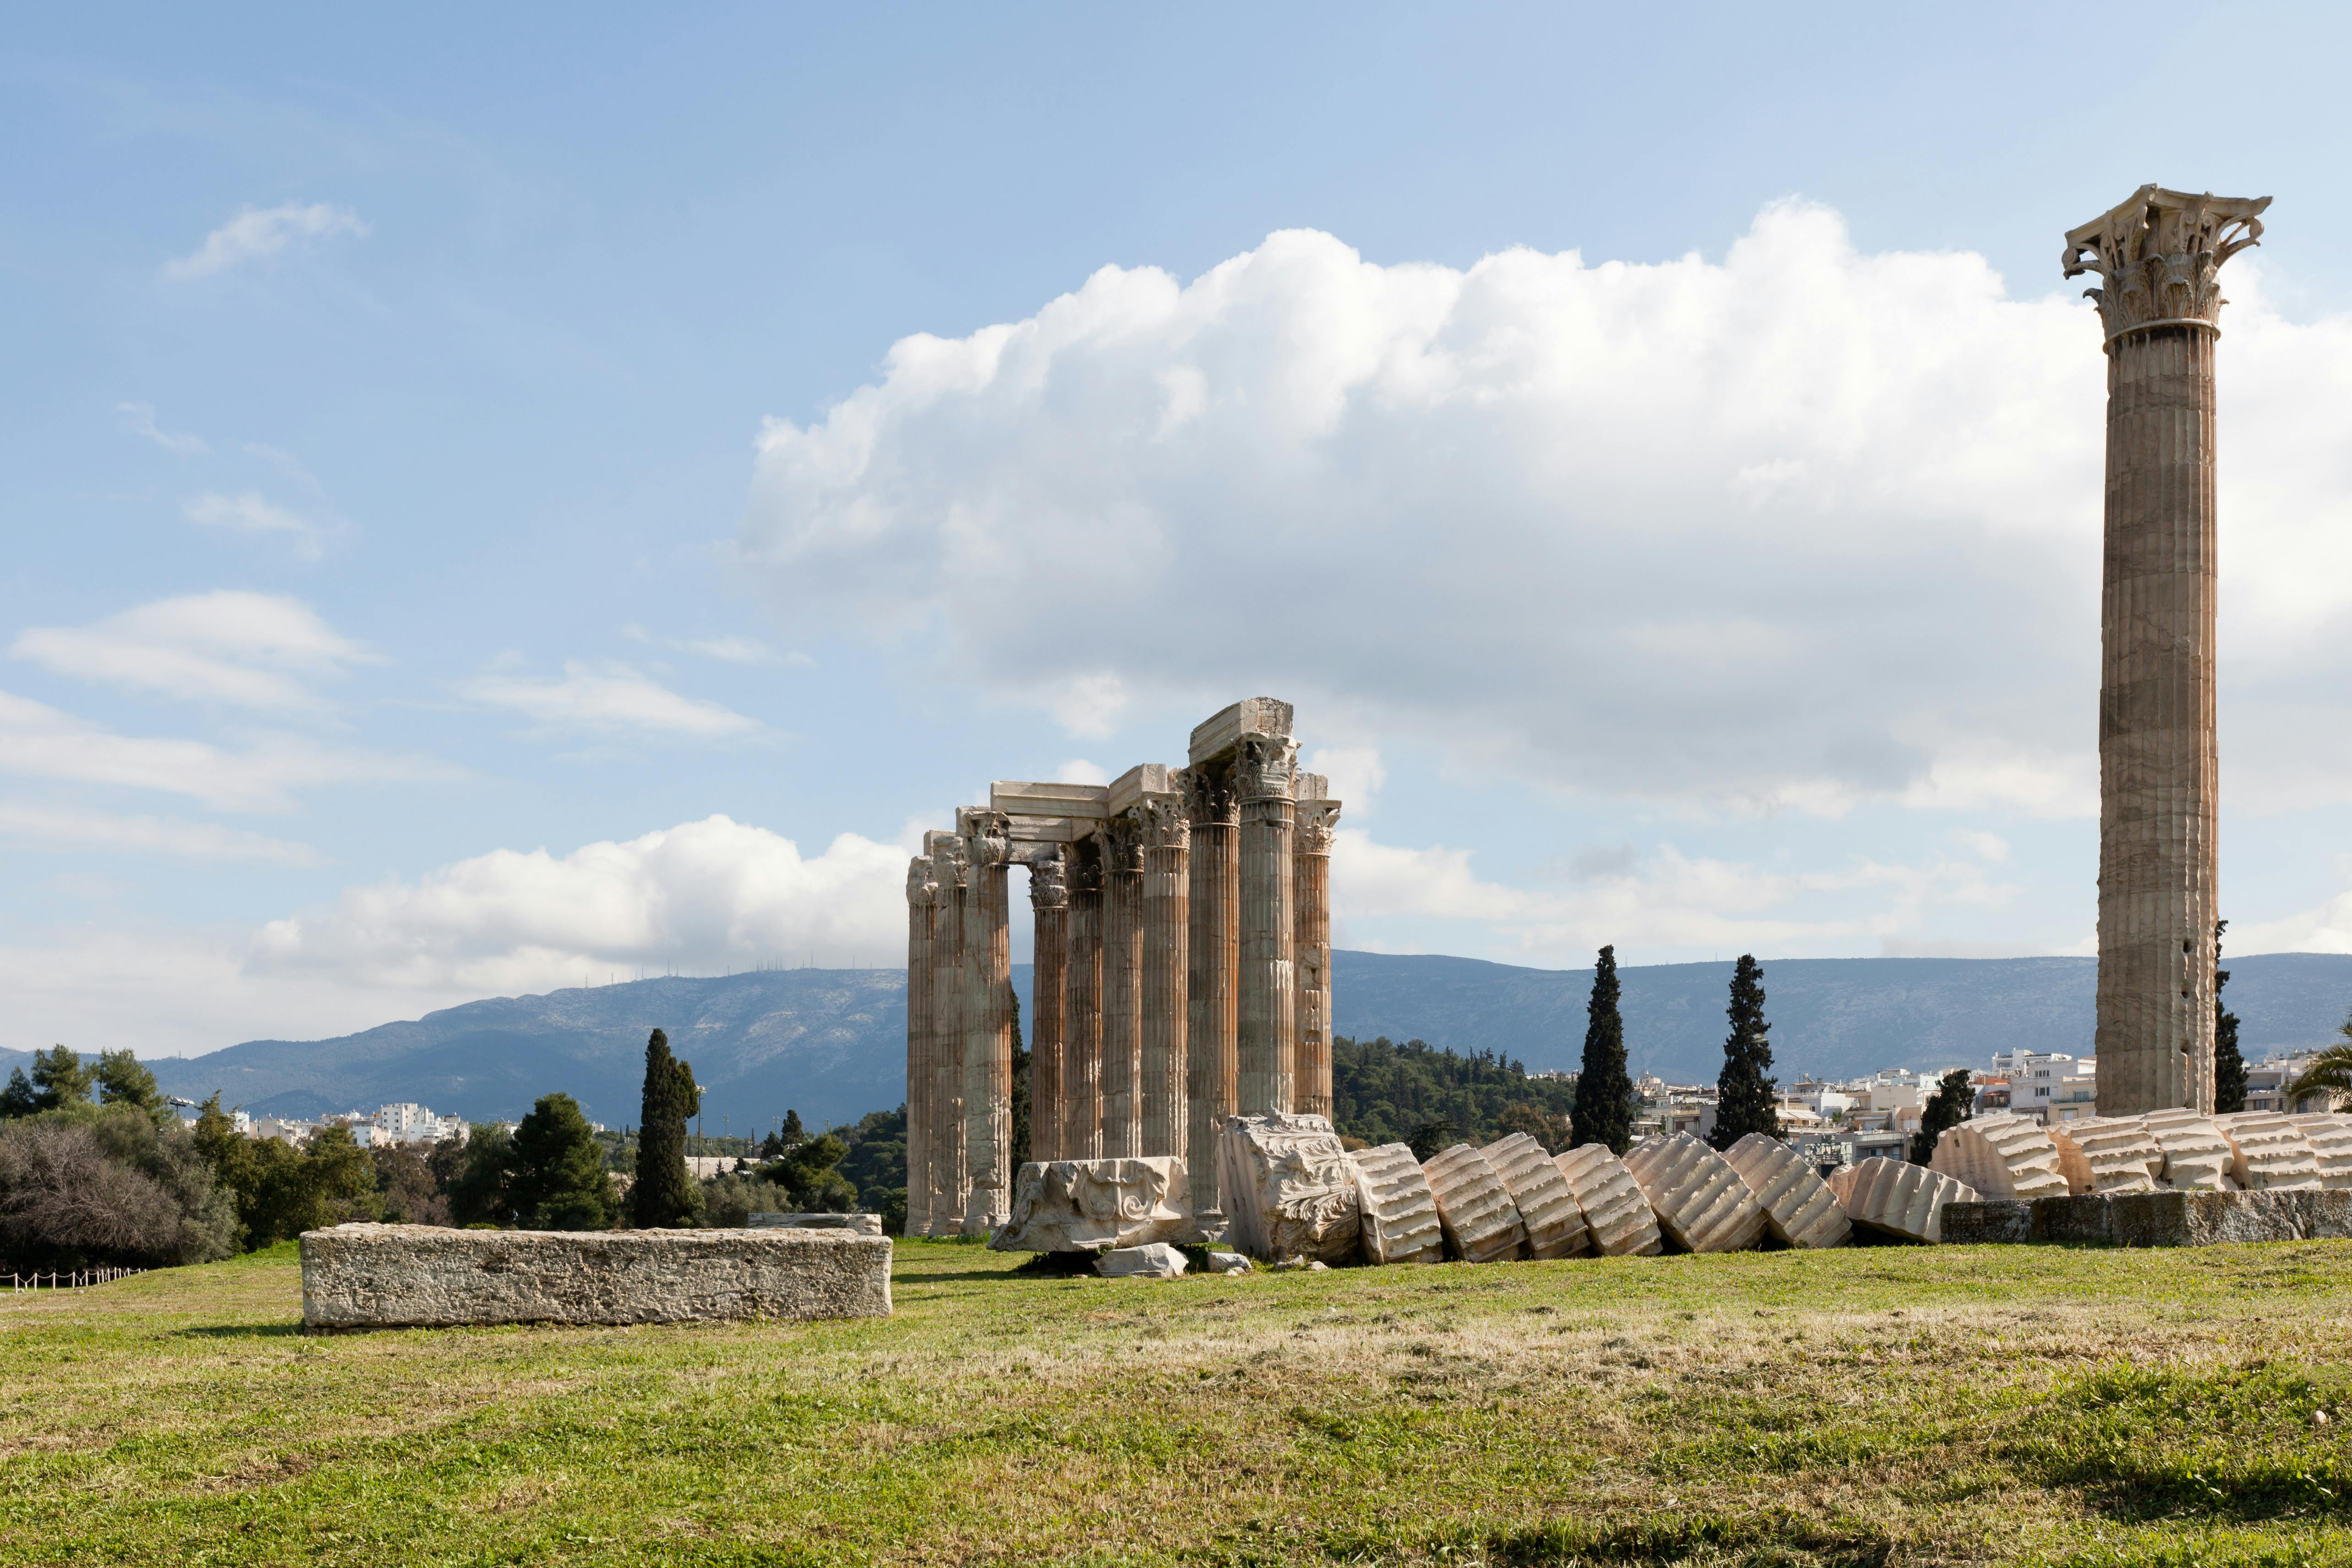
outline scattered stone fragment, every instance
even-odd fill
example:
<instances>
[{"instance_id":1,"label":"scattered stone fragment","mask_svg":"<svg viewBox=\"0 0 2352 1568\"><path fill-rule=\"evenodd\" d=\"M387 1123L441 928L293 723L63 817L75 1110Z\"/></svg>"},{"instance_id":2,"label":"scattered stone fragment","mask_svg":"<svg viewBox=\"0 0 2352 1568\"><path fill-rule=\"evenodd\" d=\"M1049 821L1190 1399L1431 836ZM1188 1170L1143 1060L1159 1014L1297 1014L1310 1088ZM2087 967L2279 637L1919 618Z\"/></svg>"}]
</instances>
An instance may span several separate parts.
<instances>
[{"instance_id":1,"label":"scattered stone fragment","mask_svg":"<svg viewBox=\"0 0 2352 1568\"><path fill-rule=\"evenodd\" d=\"M1036 1252L1076 1252L1140 1246L1157 1242L1196 1244L1202 1240L1191 1213L1189 1179L1185 1161L1174 1155L1024 1163L1018 1171L1010 1218L992 1233L988 1244L992 1249Z\"/></svg>"},{"instance_id":2,"label":"scattered stone fragment","mask_svg":"<svg viewBox=\"0 0 2352 1568\"><path fill-rule=\"evenodd\" d=\"M1605 1145L1595 1143L1575 1147L1559 1155L1554 1162L1569 1184L1586 1217L1592 1249L1602 1256L1655 1255L1664 1249L1654 1211L1631 1171Z\"/></svg>"},{"instance_id":3,"label":"scattered stone fragment","mask_svg":"<svg viewBox=\"0 0 2352 1568\"><path fill-rule=\"evenodd\" d=\"M1237 1253L1212 1251L1208 1256L1207 1266L1209 1272L1223 1275L1242 1274L1254 1271L1250 1259Z\"/></svg>"},{"instance_id":4,"label":"scattered stone fragment","mask_svg":"<svg viewBox=\"0 0 2352 1568\"><path fill-rule=\"evenodd\" d=\"M2057 1124L2049 1129L2073 1194L2155 1191L2165 1163L2165 1152L2139 1117L2128 1118L2095 1118Z\"/></svg>"},{"instance_id":5,"label":"scattered stone fragment","mask_svg":"<svg viewBox=\"0 0 2352 1568\"><path fill-rule=\"evenodd\" d=\"M2285 1114L2263 1112L2237 1113L2215 1118L2215 1124L2233 1149L2231 1176L2240 1188L2250 1191L2320 1189L2323 1186L2317 1151L2300 1127Z\"/></svg>"},{"instance_id":6,"label":"scattered stone fragment","mask_svg":"<svg viewBox=\"0 0 2352 1568\"><path fill-rule=\"evenodd\" d=\"M1182 1277L1186 1270L1186 1260L1180 1249L1163 1241L1139 1246L1115 1249L1104 1252L1097 1266L1098 1272L1107 1278L1140 1278L1171 1280Z\"/></svg>"},{"instance_id":7,"label":"scattered stone fragment","mask_svg":"<svg viewBox=\"0 0 2352 1568\"><path fill-rule=\"evenodd\" d=\"M1946 1130L1939 1137L1929 1166L1986 1197L2027 1199L2066 1195L2073 1190L2061 1168L2058 1149L2046 1130L2038 1122L2006 1113L1969 1121Z\"/></svg>"},{"instance_id":8,"label":"scattered stone fragment","mask_svg":"<svg viewBox=\"0 0 2352 1568\"><path fill-rule=\"evenodd\" d=\"M1354 1175L1329 1120L1320 1115L1275 1113L1228 1118L1218 1134L1220 1201L1228 1217L1230 1243L1245 1254L1264 1260L1299 1255L1345 1262L1360 1247L1360 1219Z\"/></svg>"},{"instance_id":9,"label":"scattered stone fragment","mask_svg":"<svg viewBox=\"0 0 2352 1568\"><path fill-rule=\"evenodd\" d=\"M2163 1186L2177 1190L2224 1191L2234 1159L2234 1149L2212 1120L2191 1110L2180 1109L2149 1113L2140 1121L2165 1157L2158 1177Z\"/></svg>"},{"instance_id":10,"label":"scattered stone fragment","mask_svg":"<svg viewBox=\"0 0 2352 1568\"><path fill-rule=\"evenodd\" d=\"M1959 1180L1931 1167L1875 1156L1833 1173L1826 1182L1851 1222L1884 1233L1932 1243L1941 1241L1941 1212L1948 1203L1975 1200L1979 1195Z\"/></svg>"},{"instance_id":11,"label":"scattered stone fragment","mask_svg":"<svg viewBox=\"0 0 2352 1568\"><path fill-rule=\"evenodd\" d=\"M1353 1173L1360 1214L1361 1237L1365 1259L1375 1264L1443 1261L1444 1234L1433 1194L1409 1145L1397 1143L1348 1153L1346 1158Z\"/></svg>"},{"instance_id":12,"label":"scattered stone fragment","mask_svg":"<svg viewBox=\"0 0 2352 1568\"><path fill-rule=\"evenodd\" d=\"M1850 1223L1833 1194L1811 1166L1781 1140L1753 1132L1738 1141L1723 1156L1755 1196L1763 1211L1766 1228L1776 1239L1796 1248L1819 1249L1843 1246L1849 1239Z\"/></svg>"},{"instance_id":13,"label":"scattered stone fragment","mask_svg":"<svg viewBox=\"0 0 2352 1568\"><path fill-rule=\"evenodd\" d=\"M1549 1153L1528 1134L1516 1133L1485 1147L1481 1153L1501 1179L1520 1216L1527 1233L1526 1256L1538 1260L1574 1256L1585 1250L1589 1239L1587 1222L1578 1200Z\"/></svg>"},{"instance_id":14,"label":"scattered stone fragment","mask_svg":"<svg viewBox=\"0 0 2352 1568\"><path fill-rule=\"evenodd\" d=\"M1444 1239L1454 1254L1470 1262L1482 1263L1521 1257L1526 1239L1524 1223L1502 1179L1477 1149L1464 1142L1445 1150L1423 1166L1439 1212Z\"/></svg>"},{"instance_id":15,"label":"scattered stone fragment","mask_svg":"<svg viewBox=\"0 0 2352 1568\"><path fill-rule=\"evenodd\" d=\"M1764 1232L1764 1214L1753 1193L1722 1155L1688 1134L1646 1139L1630 1151L1624 1161L1656 1214L1661 1228L1678 1246L1693 1253L1731 1252L1757 1246Z\"/></svg>"},{"instance_id":16,"label":"scattered stone fragment","mask_svg":"<svg viewBox=\"0 0 2352 1568\"><path fill-rule=\"evenodd\" d=\"M2323 1188L2332 1190L2352 1188L2352 1117L2332 1113L2307 1113L2290 1117L2314 1147Z\"/></svg>"}]
</instances>

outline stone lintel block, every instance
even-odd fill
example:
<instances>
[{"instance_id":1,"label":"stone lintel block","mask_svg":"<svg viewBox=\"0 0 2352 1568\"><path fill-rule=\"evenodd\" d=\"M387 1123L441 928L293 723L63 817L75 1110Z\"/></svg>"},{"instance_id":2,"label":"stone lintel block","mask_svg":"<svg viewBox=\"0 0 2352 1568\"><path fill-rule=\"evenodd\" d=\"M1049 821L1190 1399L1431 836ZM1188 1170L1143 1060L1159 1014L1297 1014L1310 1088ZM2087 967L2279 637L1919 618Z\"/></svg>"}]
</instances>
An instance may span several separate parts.
<instances>
[{"instance_id":1,"label":"stone lintel block","mask_svg":"<svg viewBox=\"0 0 2352 1568\"><path fill-rule=\"evenodd\" d=\"M1504 1183L1526 1228L1526 1256L1535 1260L1577 1256L1587 1249L1589 1234L1583 1210L1552 1155L1529 1134L1517 1132L1485 1147L1481 1153Z\"/></svg>"},{"instance_id":2,"label":"stone lintel block","mask_svg":"<svg viewBox=\"0 0 2352 1568\"><path fill-rule=\"evenodd\" d=\"M1100 821L1095 819L1016 814L1007 815L1009 842L1017 845L1062 845L1078 842L1100 829Z\"/></svg>"},{"instance_id":3,"label":"stone lintel block","mask_svg":"<svg viewBox=\"0 0 2352 1568\"><path fill-rule=\"evenodd\" d=\"M1752 1191L1720 1154L1687 1133L1646 1139L1628 1153L1624 1161L1656 1213L1661 1229L1676 1246L1694 1253L1733 1251L1757 1247L1764 1233L1764 1214Z\"/></svg>"},{"instance_id":4,"label":"stone lintel block","mask_svg":"<svg viewBox=\"0 0 2352 1568\"><path fill-rule=\"evenodd\" d=\"M797 1229L843 1229L877 1237L884 1235L881 1215L872 1213L824 1212L783 1213L751 1213L746 1225L752 1229L791 1228Z\"/></svg>"},{"instance_id":5,"label":"stone lintel block","mask_svg":"<svg viewBox=\"0 0 2352 1568\"><path fill-rule=\"evenodd\" d=\"M1724 1157L1755 1196L1763 1211L1767 1231L1781 1242L1800 1249L1821 1249L1844 1245L1850 1238L1851 1226L1836 1198L1811 1165L1781 1140L1751 1132L1724 1153Z\"/></svg>"},{"instance_id":6,"label":"stone lintel block","mask_svg":"<svg viewBox=\"0 0 2352 1568\"><path fill-rule=\"evenodd\" d=\"M1218 1133L1219 1197L1228 1219L1228 1241L1243 1253L1268 1262L1300 1257L1327 1263L1349 1260L1360 1248L1360 1214L1353 1169L1328 1119L1318 1115L1275 1113L1228 1117Z\"/></svg>"},{"instance_id":7,"label":"stone lintel block","mask_svg":"<svg viewBox=\"0 0 2352 1568\"><path fill-rule=\"evenodd\" d=\"M1354 1175L1360 1206L1362 1243L1366 1260L1377 1264L1443 1261L1444 1236L1433 1192L1409 1145L1398 1143L1347 1153L1346 1158Z\"/></svg>"},{"instance_id":8,"label":"stone lintel block","mask_svg":"<svg viewBox=\"0 0 2352 1568\"><path fill-rule=\"evenodd\" d=\"M770 1318L803 1320L889 1316L892 1241L844 1229L642 1230L595 1232L487 1231L401 1225L352 1224L303 1233L300 1241L305 1327L312 1331L527 1322L615 1325Z\"/></svg>"},{"instance_id":9,"label":"stone lintel block","mask_svg":"<svg viewBox=\"0 0 2352 1568\"><path fill-rule=\"evenodd\" d=\"M1302 802L1328 802L1339 805L1329 794L1328 776L1296 770L1293 775L1293 799Z\"/></svg>"},{"instance_id":10,"label":"stone lintel block","mask_svg":"<svg viewBox=\"0 0 2352 1568\"><path fill-rule=\"evenodd\" d=\"M1106 786L1045 781L997 781L991 783L991 809L1007 815L1079 820L1098 824L1109 814L1107 803L1109 789Z\"/></svg>"},{"instance_id":11,"label":"stone lintel block","mask_svg":"<svg viewBox=\"0 0 2352 1568\"><path fill-rule=\"evenodd\" d=\"M1181 768L1160 764L1140 764L1121 774L1107 787L1106 810L1110 817L1116 817L1148 799L1179 800L1181 789L1173 777Z\"/></svg>"},{"instance_id":12,"label":"stone lintel block","mask_svg":"<svg viewBox=\"0 0 2352 1568\"><path fill-rule=\"evenodd\" d=\"M1555 1164L1570 1185L1586 1218L1591 1249L1601 1256L1655 1255L1664 1249L1655 1214L1632 1172L1606 1145L1598 1143L1577 1146L1556 1156Z\"/></svg>"},{"instance_id":13,"label":"stone lintel block","mask_svg":"<svg viewBox=\"0 0 2352 1568\"><path fill-rule=\"evenodd\" d=\"M1178 1156L1142 1156L1024 1163L1018 1171L1009 1219L991 1234L988 1246L1000 1251L1074 1252L1139 1247L1156 1243L1199 1244L1204 1240L1192 1215L1186 1162Z\"/></svg>"},{"instance_id":14,"label":"stone lintel block","mask_svg":"<svg viewBox=\"0 0 2352 1568\"><path fill-rule=\"evenodd\" d=\"M1293 709L1289 703L1268 697L1252 697L1232 705L1192 730L1187 760L1197 767L1231 752L1244 737L1253 735L1286 738L1292 735Z\"/></svg>"},{"instance_id":15,"label":"stone lintel block","mask_svg":"<svg viewBox=\"0 0 2352 1568\"><path fill-rule=\"evenodd\" d=\"M1476 1148L1462 1142L1433 1156L1423 1168L1436 1204L1448 1247L1463 1260L1475 1264L1523 1257L1526 1237L1524 1224L1502 1178Z\"/></svg>"},{"instance_id":16,"label":"stone lintel block","mask_svg":"<svg viewBox=\"0 0 2352 1568\"><path fill-rule=\"evenodd\" d=\"M2062 1168L2058 1147L2042 1124L2022 1116L2005 1113L1970 1120L1945 1131L1939 1137L1929 1167L1989 1197L2031 1198L2068 1195L2073 1190Z\"/></svg>"}]
</instances>

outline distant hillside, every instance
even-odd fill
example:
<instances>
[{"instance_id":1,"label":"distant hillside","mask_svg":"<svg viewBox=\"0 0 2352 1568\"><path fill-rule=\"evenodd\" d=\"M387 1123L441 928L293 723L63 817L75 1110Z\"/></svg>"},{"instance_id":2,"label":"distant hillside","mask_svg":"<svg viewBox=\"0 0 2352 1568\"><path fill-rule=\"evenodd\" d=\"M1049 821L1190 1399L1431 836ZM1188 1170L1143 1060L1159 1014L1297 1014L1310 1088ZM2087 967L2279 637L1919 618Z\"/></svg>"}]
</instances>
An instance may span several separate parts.
<instances>
[{"instance_id":1,"label":"distant hillside","mask_svg":"<svg viewBox=\"0 0 2352 1568\"><path fill-rule=\"evenodd\" d=\"M791 1106L811 1123L844 1123L903 1101L904 978L898 971L807 969L709 978L667 978L476 1002L328 1041L252 1041L199 1057L156 1061L157 1078L168 1091L198 1099L214 1091L254 1112L304 1116L406 1099L477 1119L520 1115L541 1092L572 1092L593 1119L615 1125L636 1119L646 1033L663 1026L705 1086L708 1131L758 1129ZM1779 1073L1852 1076L1882 1067L1978 1064L2006 1046L2083 1052L2091 1047L2095 962L2087 958L1776 960L1764 967ZM1333 956L1337 1032L1507 1053L1537 1071L1574 1068L1580 1053L1591 972L1532 969L1461 958L1341 952ZM1629 967L1622 971L1629 1054L1634 1068L1685 1082L1712 1078L1718 1067L1730 963ZM2352 1000L2352 956L2277 955L2231 958L2232 1002L2249 1056L2330 1040ZM0 1072L27 1056L0 1051ZM1028 967L1014 970L1027 1009Z\"/></svg>"}]
</instances>

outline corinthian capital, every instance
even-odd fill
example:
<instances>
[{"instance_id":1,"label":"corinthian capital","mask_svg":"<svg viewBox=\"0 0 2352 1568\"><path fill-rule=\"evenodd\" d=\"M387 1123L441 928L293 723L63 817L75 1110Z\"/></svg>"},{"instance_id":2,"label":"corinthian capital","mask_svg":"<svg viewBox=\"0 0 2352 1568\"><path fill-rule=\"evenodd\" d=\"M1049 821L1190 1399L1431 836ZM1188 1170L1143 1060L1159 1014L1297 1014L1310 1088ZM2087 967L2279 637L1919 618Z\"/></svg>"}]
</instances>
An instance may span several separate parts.
<instances>
[{"instance_id":1,"label":"corinthian capital","mask_svg":"<svg viewBox=\"0 0 2352 1568\"><path fill-rule=\"evenodd\" d=\"M1297 743L1285 737L1254 735L1243 737L1237 746L1234 768L1235 792L1242 800L1289 798L1297 749Z\"/></svg>"},{"instance_id":2,"label":"corinthian capital","mask_svg":"<svg viewBox=\"0 0 2352 1568\"><path fill-rule=\"evenodd\" d=\"M1056 909L1067 907L1068 867L1063 851L1056 847L1038 853L1028 862L1030 875L1030 898L1033 909Z\"/></svg>"},{"instance_id":3,"label":"corinthian capital","mask_svg":"<svg viewBox=\"0 0 2352 1568\"><path fill-rule=\"evenodd\" d=\"M936 895L950 894L964 886L968 868L967 841L960 833L934 832L928 835Z\"/></svg>"},{"instance_id":4,"label":"corinthian capital","mask_svg":"<svg viewBox=\"0 0 2352 1568\"><path fill-rule=\"evenodd\" d=\"M907 896L910 906L919 907L934 904L937 898L938 883L933 862L929 857L910 858L907 880Z\"/></svg>"},{"instance_id":5,"label":"corinthian capital","mask_svg":"<svg viewBox=\"0 0 2352 1568\"><path fill-rule=\"evenodd\" d=\"M960 809L957 814L959 831L967 840L969 858L975 866L992 866L1004 864L1011 859L1010 820L1007 814L987 809Z\"/></svg>"},{"instance_id":6,"label":"corinthian capital","mask_svg":"<svg viewBox=\"0 0 2352 1568\"><path fill-rule=\"evenodd\" d=\"M1134 810L1142 845L1147 850L1181 850L1190 847L1191 822L1181 799L1174 797L1154 797L1140 802Z\"/></svg>"},{"instance_id":7,"label":"corinthian capital","mask_svg":"<svg viewBox=\"0 0 2352 1568\"><path fill-rule=\"evenodd\" d=\"M2222 299L2217 283L2218 267L2238 251L2258 243L2263 229L2259 218L2272 198L2224 198L2165 190L2151 183L2104 215L2068 233L2063 264L2065 277L2095 273L2102 286L2084 291L2097 305L2107 341L2152 326L2216 325Z\"/></svg>"},{"instance_id":8,"label":"corinthian capital","mask_svg":"<svg viewBox=\"0 0 2352 1568\"><path fill-rule=\"evenodd\" d=\"M1106 822L1100 835L1105 870L1108 873L1141 873L1143 841L1137 809L1130 809Z\"/></svg>"},{"instance_id":9,"label":"corinthian capital","mask_svg":"<svg viewBox=\"0 0 2352 1568\"><path fill-rule=\"evenodd\" d=\"M1329 854L1342 802L1328 799L1299 801L1297 810L1297 835L1295 841L1295 852L1304 854Z\"/></svg>"},{"instance_id":10,"label":"corinthian capital","mask_svg":"<svg viewBox=\"0 0 2352 1568\"><path fill-rule=\"evenodd\" d=\"M1238 809L1229 768L1214 764L1202 764L1185 768L1176 776L1189 821L1195 826L1234 825L1238 821Z\"/></svg>"}]
</instances>

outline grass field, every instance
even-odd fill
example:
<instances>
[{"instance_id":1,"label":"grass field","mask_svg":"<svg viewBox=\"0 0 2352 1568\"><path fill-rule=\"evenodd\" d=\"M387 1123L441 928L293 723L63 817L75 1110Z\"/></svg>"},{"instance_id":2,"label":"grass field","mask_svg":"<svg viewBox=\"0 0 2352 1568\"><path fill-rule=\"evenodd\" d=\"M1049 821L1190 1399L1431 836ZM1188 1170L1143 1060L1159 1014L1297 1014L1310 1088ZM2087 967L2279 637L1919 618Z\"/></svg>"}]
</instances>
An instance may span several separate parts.
<instances>
[{"instance_id":1,"label":"grass field","mask_svg":"<svg viewBox=\"0 0 2352 1568\"><path fill-rule=\"evenodd\" d=\"M99 1563L2352 1563L2352 1243L2162 1252L1950 1248L1351 1270L1159 1283L1014 1273L1013 1260L971 1247L912 1242L898 1248L894 1318L854 1323L301 1334L293 1249L83 1291L0 1299L0 1562Z\"/></svg>"}]
</instances>

